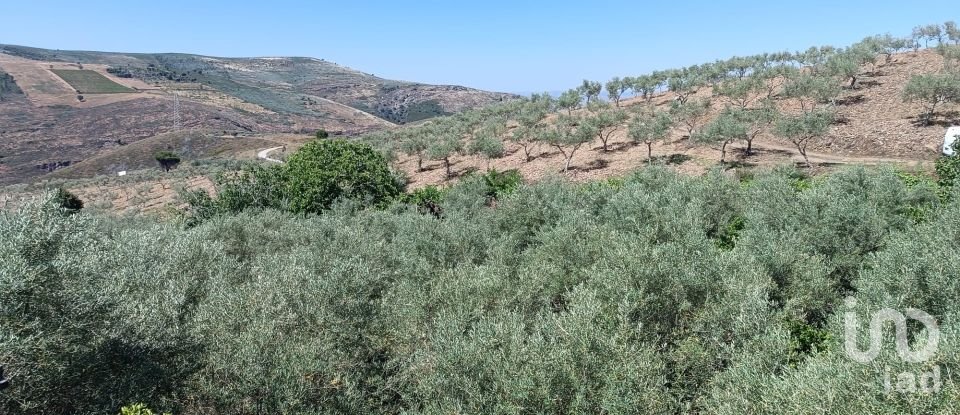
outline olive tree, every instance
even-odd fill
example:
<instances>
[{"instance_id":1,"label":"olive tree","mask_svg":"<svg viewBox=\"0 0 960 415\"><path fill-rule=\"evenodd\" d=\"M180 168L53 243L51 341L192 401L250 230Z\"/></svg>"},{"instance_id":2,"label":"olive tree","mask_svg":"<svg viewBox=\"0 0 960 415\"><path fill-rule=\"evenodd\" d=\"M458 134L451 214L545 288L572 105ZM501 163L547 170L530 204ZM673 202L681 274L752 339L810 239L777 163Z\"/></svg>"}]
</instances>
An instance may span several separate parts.
<instances>
[{"instance_id":1,"label":"olive tree","mask_svg":"<svg viewBox=\"0 0 960 415\"><path fill-rule=\"evenodd\" d=\"M944 32L939 24L931 24L930 25L918 26L913 29L912 35L915 42L919 43L920 39L924 41L924 47L928 48L930 40L936 40L941 43L944 36Z\"/></svg>"},{"instance_id":2,"label":"olive tree","mask_svg":"<svg viewBox=\"0 0 960 415\"><path fill-rule=\"evenodd\" d=\"M504 144L498 133L498 129L489 127L485 127L480 129L474 136L468 148L469 154L482 156L486 161L486 167L489 171L491 160L503 157L505 153L505 149Z\"/></svg>"},{"instance_id":3,"label":"olive tree","mask_svg":"<svg viewBox=\"0 0 960 415\"><path fill-rule=\"evenodd\" d=\"M728 145L736 141L745 140L748 136L747 126L742 120L729 110L724 110L719 116L705 126L702 130L691 137L692 142L714 144L720 143L721 152L720 163L725 163L726 149Z\"/></svg>"},{"instance_id":4,"label":"olive tree","mask_svg":"<svg viewBox=\"0 0 960 415\"><path fill-rule=\"evenodd\" d=\"M903 92L903 99L908 102L919 102L923 105L924 111L922 118L927 125L929 125L937 109L938 105L949 102L960 103L960 75L948 72L941 73L915 75L908 82Z\"/></svg>"},{"instance_id":5,"label":"olive tree","mask_svg":"<svg viewBox=\"0 0 960 415\"><path fill-rule=\"evenodd\" d=\"M685 102L675 101L671 106L670 113L678 122L686 126L687 135L692 136L707 118L710 112L712 105L711 99L699 99Z\"/></svg>"},{"instance_id":6,"label":"olive tree","mask_svg":"<svg viewBox=\"0 0 960 415\"><path fill-rule=\"evenodd\" d=\"M618 77L614 77L604 85L610 99L614 102L616 107L620 108L620 102L624 94L631 88L631 84L626 79L622 79Z\"/></svg>"},{"instance_id":7,"label":"olive tree","mask_svg":"<svg viewBox=\"0 0 960 415\"><path fill-rule=\"evenodd\" d=\"M628 129L628 136L635 142L645 144L647 148L648 164L652 163L652 146L653 144L667 139L674 123L673 119L667 111L656 111L651 113L641 112L637 113L630 122Z\"/></svg>"},{"instance_id":8,"label":"olive tree","mask_svg":"<svg viewBox=\"0 0 960 415\"><path fill-rule=\"evenodd\" d=\"M956 45L960 45L960 29L954 21L948 21L944 23L944 30L946 37Z\"/></svg>"},{"instance_id":9,"label":"olive tree","mask_svg":"<svg viewBox=\"0 0 960 415\"><path fill-rule=\"evenodd\" d=\"M800 70L794 66L786 64L777 64L772 66L757 69L752 76L758 79L758 88L762 91L767 99L771 99L776 95L782 91L784 85L790 80L799 75Z\"/></svg>"},{"instance_id":10,"label":"olive tree","mask_svg":"<svg viewBox=\"0 0 960 415\"><path fill-rule=\"evenodd\" d=\"M810 74L798 74L784 85L783 96L794 99L798 101L802 111L806 113L817 110L822 103L832 103L840 93L840 86L830 78L825 76Z\"/></svg>"},{"instance_id":11,"label":"olive tree","mask_svg":"<svg viewBox=\"0 0 960 415\"><path fill-rule=\"evenodd\" d=\"M521 146L524 156L524 162L529 162L533 159L532 154L541 143L539 130L544 128L541 123L547 116L552 106L552 99L548 94L536 95L528 102L523 106L517 119L519 126L512 131L506 138L510 141Z\"/></svg>"},{"instance_id":12,"label":"olive tree","mask_svg":"<svg viewBox=\"0 0 960 415\"><path fill-rule=\"evenodd\" d=\"M533 152L536 151L542 142L540 130L547 128L545 126L539 125L528 126L522 125L512 130L513 131L506 137L509 141L520 146L523 153L525 163L533 160Z\"/></svg>"},{"instance_id":13,"label":"olive tree","mask_svg":"<svg viewBox=\"0 0 960 415\"><path fill-rule=\"evenodd\" d=\"M807 68L810 74L817 74L822 71L824 65L829 58L836 53L837 48L830 46L824 46L820 47L811 47L803 52L798 52L795 56L795 60L801 65Z\"/></svg>"},{"instance_id":14,"label":"olive tree","mask_svg":"<svg viewBox=\"0 0 960 415\"><path fill-rule=\"evenodd\" d=\"M960 45L948 45L944 44L937 47L937 52L943 57L945 70L949 72L960 72Z\"/></svg>"},{"instance_id":15,"label":"olive tree","mask_svg":"<svg viewBox=\"0 0 960 415\"><path fill-rule=\"evenodd\" d=\"M587 104L589 104L592 102L599 101L601 93L603 89L603 85L599 82L594 81L590 81L585 79L582 83L578 90Z\"/></svg>"},{"instance_id":16,"label":"olive tree","mask_svg":"<svg viewBox=\"0 0 960 415\"><path fill-rule=\"evenodd\" d=\"M423 161L426 151L429 147L430 141L432 137L432 129L428 126L422 126L422 127L408 130L400 134L400 148L403 153L409 156L416 157L417 165L416 172L421 172L424 170L423 165Z\"/></svg>"},{"instance_id":17,"label":"olive tree","mask_svg":"<svg viewBox=\"0 0 960 415\"><path fill-rule=\"evenodd\" d=\"M756 100L761 96L760 91L764 86L765 78L758 76L752 76L744 78L735 78L719 84L715 87L713 91L715 95L726 97L732 103L742 108L747 108Z\"/></svg>"},{"instance_id":18,"label":"olive tree","mask_svg":"<svg viewBox=\"0 0 960 415\"><path fill-rule=\"evenodd\" d=\"M602 144L602 151L609 151L608 142L614 132L621 128L628 117L625 111L619 108L613 109L609 109L604 106L595 105L591 106L592 114L588 115L584 122L587 128L592 128L595 132Z\"/></svg>"},{"instance_id":19,"label":"olive tree","mask_svg":"<svg viewBox=\"0 0 960 415\"><path fill-rule=\"evenodd\" d=\"M834 113L829 110L814 110L816 111L806 112L799 115L787 115L782 117L776 122L775 129L775 134L780 137L787 140L792 143L803 157L807 167L812 167L807 154L807 148L810 143L822 138L827 134L834 119Z\"/></svg>"},{"instance_id":20,"label":"olive tree","mask_svg":"<svg viewBox=\"0 0 960 415\"><path fill-rule=\"evenodd\" d=\"M561 116L558 120L553 129L546 129L541 132L541 140L560 151L565 160L562 172L567 172L571 164L571 161L578 149L584 145L594 140L596 134L593 128L587 124L586 120L582 117L570 116Z\"/></svg>"},{"instance_id":21,"label":"olive tree","mask_svg":"<svg viewBox=\"0 0 960 415\"><path fill-rule=\"evenodd\" d=\"M694 66L685 68L673 70L668 72L667 86L670 91L676 94L677 100L680 104L684 104L691 96L696 93L703 82L703 76L701 72L701 68L697 66Z\"/></svg>"},{"instance_id":22,"label":"olive tree","mask_svg":"<svg viewBox=\"0 0 960 415\"><path fill-rule=\"evenodd\" d=\"M645 103L649 105L663 81L662 74L661 72L655 72L654 74L644 75L633 78L630 88L633 90L634 94L642 98Z\"/></svg>"},{"instance_id":23,"label":"olive tree","mask_svg":"<svg viewBox=\"0 0 960 415\"><path fill-rule=\"evenodd\" d=\"M579 108L582 102L582 98L580 92L576 89L571 89L561 94L557 99L556 104L559 109L566 110L569 116L573 111Z\"/></svg>"},{"instance_id":24,"label":"olive tree","mask_svg":"<svg viewBox=\"0 0 960 415\"><path fill-rule=\"evenodd\" d=\"M894 37L888 34L880 35L867 37L857 44L865 47L884 57L884 62L889 64L892 60L893 54L910 49L913 44L910 38Z\"/></svg>"},{"instance_id":25,"label":"olive tree","mask_svg":"<svg viewBox=\"0 0 960 415\"><path fill-rule=\"evenodd\" d=\"M426 151L426 153L431 160L443 162L445 173L445 177L450 180L453 176L451 158L464 150L464 133L462 130L463 126L457 125L445 125L439 127L432 139Z\"/></svg>"},{"instance_id":26,"label":"olive tree","mask_svg":"<svg viewBox=\"0 0 960 415\"><path fill-rule=\"evenodd\" d=\"M780 113L775 103L769 99L764 99L759 106L751 108L730 108L728 111L734 119L746 126L747 132L745 139L747 146L745 151L747 155L753 155L753 142L759 134L774 124L780 118Z\"/></svg>"},{"instance_id":27,"label":"olive tree","mask_svg":"<svg viewBox=\"0 0 960 415\"><path fill-rule=\"evenodd\" d=\"M828 74L839 79L841 83L846 84L849 80L848 88L855 88L859 76L861 71L861 66L867 64L873 64L878 52L874 51L871 43L859 43L830 57L825 64Z\"/></svg>"}]
</instances>

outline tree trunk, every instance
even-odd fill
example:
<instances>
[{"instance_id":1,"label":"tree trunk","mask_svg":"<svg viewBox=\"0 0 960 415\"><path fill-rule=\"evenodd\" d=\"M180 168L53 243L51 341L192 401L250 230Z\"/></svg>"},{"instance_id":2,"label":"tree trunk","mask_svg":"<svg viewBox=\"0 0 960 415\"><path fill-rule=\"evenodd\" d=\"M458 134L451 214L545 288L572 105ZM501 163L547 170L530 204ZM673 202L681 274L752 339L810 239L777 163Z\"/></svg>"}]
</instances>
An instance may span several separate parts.
<instances>
[{"instance_id":1,"label":"tree trunk","mask_svg":"<svg viewBox=\"0 0 960 415\"><path fill-rule=\"evenodd\" d=\"M417 172L422 172L423 170L422 162L423 162L422 156L418 156L417 163Z\"/></svg>"},{"instance_id":2,"label":"tree trunk","mask_svg":"<svg viewBox=\"0 0 960 415\"><path fill-rule=\"evenodd\" d=\"M927 113L924 118L925 118L925 125L930 125L932 121L932 119L935 114L936 109L937 105L938 102L934 102L930 107L929 111Z\"/></svg>"},{"instance_id":3,"label":"tree trunk","mask_svg":"<svg viewBox=\"0 0 960 415\"><path fill-rule=\"evenodd\" d=\"M565 159L565 165L563 170L561 171L565 173L569 167L570 161L572 158L572 152L568 157L568 155L564 149L559 145L554 145L554 147L558 149L564 157Z\"/></svg>"},{"instance_id":4,"label":"tree trunk","mask_svg":"<svg viewBox=\"0 0 960 415\"><path fill-rule=\"evenodd\" d=\"M647 147L648 151L648 165L651 165L652 163L652 142L646 142Z\"/></svg>"},{"instance_id":5,"label":"tree trunk","mask_svg":"<svg viewBox=\"0 0 960 415\"><path fill-rule=\"evenodd\" d=\"M751 134L747 135L746 139L747 143L746 154L748 156L753 155L752 144L756 137L761 131L760 127L759 129L754 130Z\"/></svg>"},{"instance_id":6,"label":"tree trunk","mask_svg":"<svg viewBox=\"0 0 960 415\"><path fill-rule=\"evenodd\" d=\"M805 149L806 145L805 141L793 141L796 146L798 150L803 157L806 165L806 167L811 168L813 167L811 163L810 162Z\"/></svg>"}]
</instances>

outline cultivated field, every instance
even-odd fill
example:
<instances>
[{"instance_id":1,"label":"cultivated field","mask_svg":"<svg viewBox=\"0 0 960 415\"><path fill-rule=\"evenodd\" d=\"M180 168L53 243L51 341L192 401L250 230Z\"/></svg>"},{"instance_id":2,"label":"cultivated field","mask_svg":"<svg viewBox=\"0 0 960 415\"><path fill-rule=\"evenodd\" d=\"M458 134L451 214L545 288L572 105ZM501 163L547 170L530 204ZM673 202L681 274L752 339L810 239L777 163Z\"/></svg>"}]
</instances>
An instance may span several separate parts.
<instances>
[{"instance_id":1,"label":"cultivated field","mask_svg":"<svg viewBox=\"0 0 960 415\"><path fill-rule=\"evenodd\" d=\"M135 91L108 79L96 71L88 70L61 70L55 69L51 71L69 84L81 94L100 94L123 93L130 93Z\"/></svg>"},{"instance_id":2,"label":"cultivated field","mask_svg":"<svg viewBox=\"0 0 960 415\"><path fill-rule=\"evenodd\" d=\"M33 107L47 107L66 106L76 108L93 108L110 104L145 98L163 97L162 92L140 80L119 78L106 72L107 65L83 64L84 70L96 72L104 78L127 89L139 91L144 93L114 93L89 95L81 102L77 98L76 88L53 72L79 70L79 66L73 63L31 60L16 56L0 53L0 69L13 77L17 85L23 92ZM30 110L28 107L20 110Z\"/></svg>"}]
</instances>

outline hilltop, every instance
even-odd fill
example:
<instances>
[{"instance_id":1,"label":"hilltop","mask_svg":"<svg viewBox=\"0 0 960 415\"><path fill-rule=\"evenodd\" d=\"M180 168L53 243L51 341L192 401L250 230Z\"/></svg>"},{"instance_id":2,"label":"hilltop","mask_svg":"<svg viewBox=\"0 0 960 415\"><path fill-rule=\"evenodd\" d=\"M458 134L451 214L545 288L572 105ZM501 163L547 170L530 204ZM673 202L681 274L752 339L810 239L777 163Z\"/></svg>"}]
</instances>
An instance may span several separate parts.
<instances>
[{"instance_id":1,"label":"hilltop","mask_svg":"<svg viewBox=\"0 0 960 415\"><path fill-rule=\"evenodd\" d=\"M241 136L269 133L309 133L322 129L341 135L352 136L511 99L517 96L450 85L433 85L385 79L320 59L298 57L224 58L174 53L150 54L51 50L0 44L0 150L3 156L0 166L0 183L20 182L81 161L123 145L173 130L175 93L180 102L180 117L183 128Z\"/></svg>"}]
</instances>

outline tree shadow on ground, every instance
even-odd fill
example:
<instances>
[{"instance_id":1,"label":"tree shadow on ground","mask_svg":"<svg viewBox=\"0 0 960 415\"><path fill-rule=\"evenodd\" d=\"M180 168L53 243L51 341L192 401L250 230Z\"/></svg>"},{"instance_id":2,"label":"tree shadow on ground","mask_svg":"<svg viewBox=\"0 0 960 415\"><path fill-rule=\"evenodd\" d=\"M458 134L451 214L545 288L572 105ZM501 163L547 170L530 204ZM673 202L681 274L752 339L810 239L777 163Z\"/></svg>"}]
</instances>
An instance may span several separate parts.
<instances>
[{"instance_id":1,"label":"tree shadow on ground","mask_svg":"<svg viewBox=\"0 0 960 415\"><path fill-rule=\"evenodd\" d=\"M947 112L939 112L933 115L929 120L922 116L916 116L908 117L907 119L911 120L911 124L916 127L922 127L937 126L946 128L951 126L960 125L960 112L956 111L951 111Z\"/></svg>"},{"instance_id":2,"label":"tree shadow on ground","mask_svg":"<svg viewBox=\"0 0 960 415\"><path fill-rule=\"evenodd\" d=\"M602 146L595 147L593 150L600 151L606 153L620 153L628 151L639 144L631 141L629 142L624 142L612 143L608 144L608 150L604 152Z\"/></svg>"},{"instance_id":3,"label":"tree shadow on ground","mask_svg":"<svg viewBox=\"0 0 960 415\"><path fill-rule=\"evenodd\" d=\"M596 159L589 162L582 166L570 166L569 171L576 172L588 172L597 170L601 170L609 167L609 161L602 159Z\"/></svg>"},{"instance_id":4,"label":"tree shadow on ground","mask_svg":"<svg viewBox=\"0 0 960 415\"><path fill-rule=\"evenodd\" d=\"M693 159L693 157L686 154L678 153L668 155L660 156L656 156L652 158L652 163L661 163L667 165L681 165Z\"/></svg>"},{"instance_id":5,"label":"tree shadow on ground","mask_svg":"<svg viewBox=\"0 0 960 415\"><path fill-rule=\"evenodd\" d=\"M837 100L836 103L839 106L847 106L851 105L860 104L866 102L866 98L864 94L857 94L859 95L854 95L842 98Z\"/></svg>"}]
</instances>

